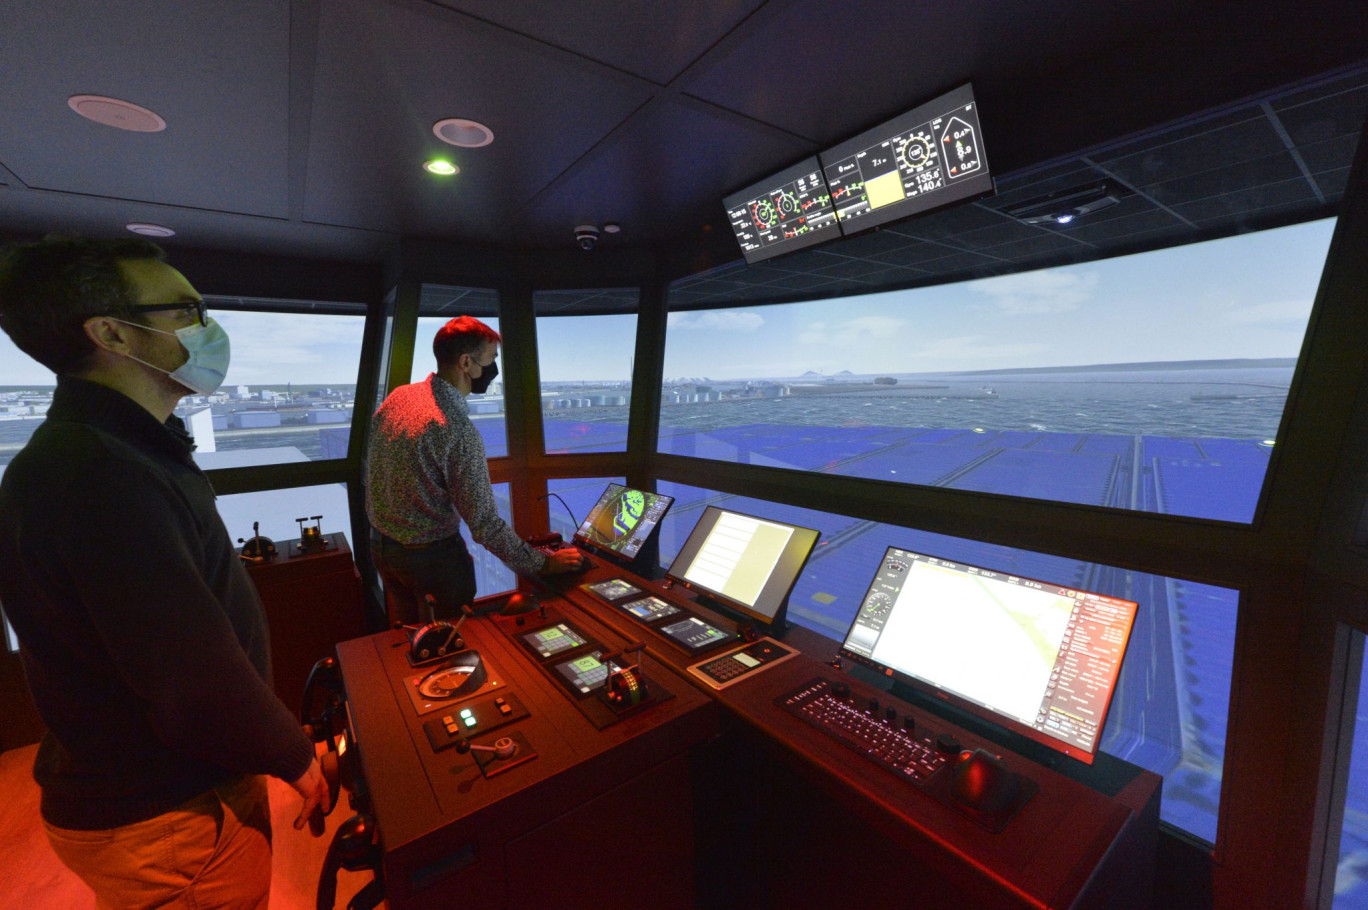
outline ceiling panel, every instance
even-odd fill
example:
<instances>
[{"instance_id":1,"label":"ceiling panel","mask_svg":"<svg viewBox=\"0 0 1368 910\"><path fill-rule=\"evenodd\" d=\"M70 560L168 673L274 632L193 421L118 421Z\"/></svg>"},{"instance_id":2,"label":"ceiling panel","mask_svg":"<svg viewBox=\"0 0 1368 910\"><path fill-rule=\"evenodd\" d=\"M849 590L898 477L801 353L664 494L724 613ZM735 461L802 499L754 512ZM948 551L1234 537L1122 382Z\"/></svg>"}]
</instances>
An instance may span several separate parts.
<instances>
[{"instance_id":1,"label":"ceiling panel","mask_svg":"<svg viewBox=\"0 0 1368 910\"><path fill-rule=\"evenodd\" d=\"M515 232L532 246L563 243L578 222L619 222L625 230L618 238L606 239L603 245L653 243L680 236L723 216L722 196L752 180L756 167L771 161L792 162L808 150L800 142L772 132L754 129L743 123L691 105L660 98L634 116L614 136L535 202L535 206L524 212ZM717 194L697 192L702 186L727 188Z\"/></svg>"},{"instance_id":2,"label":"ceiling panel","mask_svg":"<svg viewBox=\"0 0 1368 910\"><path fill-rule=\"evenodd\" d=\"M307 250L309 257L350 261L378 262L398 239L397 235L380 232L303 224L281 219L157 205L95 196L56 193L19 189L0 189L0 230L23 234L42 235L53 231L91 236L131 236L122 227L131 222L175 223L177 236L156 242L173 251L180 246L280 255L283 250Z\"/></svg>"},{"instance_id":3,"label":"ceiling panel","mask_svg":"<svg viewBox=\"0 0 1368 910\"><path fill-rule=\"evenodd\" d=\"M290 5L282 0L244 0L230 4L107 3L96 0L56 0L50 3L0 3L0 159L28 187L229 212L288 217L287 167ZM110 96L151 109L167 122L166 130L150 133L129 132L89 121L70 110L66 100L77 93ZM174 41L165 22L174 15Z\"/></svg>"},{"instance_id":4,"label":"ceiling panel","mask_svg":"<svg viewBox=\"0 0 1368 910\"><path fill-rule=\"evenodd\" d=\"M433 5L377 3L372 0L339 0L323 8L311 124L305 216L309 221L397 230L409 236L459 236L480 240L508 240L505 232L518 209L646 101L648 94L633 84L584 67L575 58L509 38L494 38L466 27L467 18ZM432 124L446 117L471 118L492 128L495 142L483 148L458 149L433 136ZM422 162L433 156L445 156L462 168L454 178L436 178L421 169Z\"/></svg>"},{"instance_id":5,"label":"ceiling panel","mask_svg":"<svg viewBox=\"0 0 1368 910\"><path fill-rule=\"evenodd\" d=\"M1110 0L1106 3L1079 4L1063 0L965 0L955 3L892 4L881 0L799 0L756 32L727 46L724 52L684 78L680 86L690 94L828 145L908 110L946 90L972 80L982 102L985 89L996 96L1015 74L1033 73L1065 67L1111 41L1121 40L1163 18L1169 1ZM992 110L983 111L986 153L992 161Z\"/></svg>"},{"instance_id":6,"label":"ceiling panel","mask_svg":"<svg viewBox=\"0 0 1368 910\"><path fill-rule=\"evenodd\" d=\"M671 80L764 2L760 0L582 0L570 4L560 0L440 0L441 4L664 85Z\"/></svg>"}]
</instances>

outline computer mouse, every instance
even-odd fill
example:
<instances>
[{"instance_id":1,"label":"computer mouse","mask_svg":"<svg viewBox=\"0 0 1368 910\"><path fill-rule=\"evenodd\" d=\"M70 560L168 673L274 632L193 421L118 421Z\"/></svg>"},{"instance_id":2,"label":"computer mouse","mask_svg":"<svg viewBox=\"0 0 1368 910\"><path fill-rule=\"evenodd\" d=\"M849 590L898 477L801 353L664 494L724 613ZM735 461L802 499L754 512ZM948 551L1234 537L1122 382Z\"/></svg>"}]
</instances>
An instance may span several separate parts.
<instances>
[{"instance_id":1,"label":"computer mouse","mask_svg":"<svg viewBox=\"0 0 1368 910\"><path fill-rule=\"evenodd\" d=\"M999 758L982 749L977 749L972 752L963 754L954 767L950 795L959 803L977 812L990 813L999 812L1011 806L1020 794L1019 776L1007 768Z\"/></svg>"}]
</instances>

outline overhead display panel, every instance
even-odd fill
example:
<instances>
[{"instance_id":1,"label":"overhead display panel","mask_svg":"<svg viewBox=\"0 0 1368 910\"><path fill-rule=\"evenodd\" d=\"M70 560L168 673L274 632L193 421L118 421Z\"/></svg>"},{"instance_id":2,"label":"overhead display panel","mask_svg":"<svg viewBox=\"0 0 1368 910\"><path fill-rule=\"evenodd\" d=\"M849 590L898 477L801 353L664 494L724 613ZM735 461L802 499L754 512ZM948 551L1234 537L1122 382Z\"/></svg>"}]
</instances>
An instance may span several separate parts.
<instances>
[{"instance_id":1,"label":"overhead display panel","mask_svg":"<svg viewBox=\"0 0 1368 910\"><path fill-rule=\"evenodd\" d=\"M983 146L980 123L971 85L965 85L890 121L850 139L821 154L820 161L841 232L848 235L960 201L989 194L994 188Z\"/></svg>"},{"instance_id":2,"label":"overhead display panel","mask_svg":"<svg viewBox=\"0 0 1368 910\"><path fill-rule=\"evenodd\" d=\"M818 160L815 156L725 198L724 203L733 230L747 263L754 263L839 237L836 218Z\"/></svg>"}]
</instances>

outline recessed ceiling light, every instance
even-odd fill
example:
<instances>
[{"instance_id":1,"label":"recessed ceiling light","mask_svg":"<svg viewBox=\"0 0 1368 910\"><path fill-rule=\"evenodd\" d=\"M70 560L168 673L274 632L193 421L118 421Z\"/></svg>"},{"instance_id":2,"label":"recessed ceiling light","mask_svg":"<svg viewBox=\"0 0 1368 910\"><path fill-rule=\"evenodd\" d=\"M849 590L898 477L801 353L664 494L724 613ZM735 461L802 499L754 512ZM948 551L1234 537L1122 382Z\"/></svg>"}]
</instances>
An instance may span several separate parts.
<instances>
[{"instance_id":1,"label":"recessed ceiling light","mask_svg":"<svg viewBox=\"0 0 1368 910\"><path fill-rule=\"evenodd\" d=\"M432 128L435 135L444 142L458 147L471 148L483 147L492 143L494 136L490 128L477 122L466 119L449 118L438 121Z\"/></svg>"},{"instance_id":2,"label":"recessed ceiling light","mask_svg":"<svg viewBox=\"0 0 1368 910\"><path fill-rule=\"evenodd\" d=\"M615 234L621 232L622 228L620 224L612 222L608 222L603 225L603 231L608 234Z\"/></svg>"},{"instance_id":3,"label":"recessed ceiling light","mask_svg":"<svg viewBox=\"0 0 1368 910\"><path fill-rule=\"evenodd\" d=\"M451 176L459 173L459 167L447 161L438 159L432 159L424 163L424 169L436 175L443 176Z\"/></svg>"},{"instance_id":4,"label":"recessed ceiling light","mask_svg":"<svg viewBox=\"0 0 1368 910\"><path fill-rule=\"evenodd\" d=\"M151 223L139 223L135 222L126 224L127 230L140 235L156 237L167 237L174 236L176 232L172 229L168 227Z\"/></svg>"},{"instance_id":5,"label":"recessed ceiling light","mask_svg":"<svg viewBox=\"0 0 1368 910\"><path fill-rule=\"evenodd\" d=\"M68 106L78 114L92 121L123 130L139 132L158 132L167 128L164 119L150 110L123 100L98 95L74 95L68 98Z\"/></svg>"},{"instance_id":6,"label":"recessed ceiling light","mask_svg":"<svg viewBox=\"0 0 1368 910\"><path fill-rule=\"evenodd\" d=\"M1096 184L1064 190L1011 205L1002 209L1003 213L1015 218L1025 224L1047 224L1068 225L1078 218L1116 204L1130 192L1126 189L1108 180Z\"/></svg>"}]
</instances>

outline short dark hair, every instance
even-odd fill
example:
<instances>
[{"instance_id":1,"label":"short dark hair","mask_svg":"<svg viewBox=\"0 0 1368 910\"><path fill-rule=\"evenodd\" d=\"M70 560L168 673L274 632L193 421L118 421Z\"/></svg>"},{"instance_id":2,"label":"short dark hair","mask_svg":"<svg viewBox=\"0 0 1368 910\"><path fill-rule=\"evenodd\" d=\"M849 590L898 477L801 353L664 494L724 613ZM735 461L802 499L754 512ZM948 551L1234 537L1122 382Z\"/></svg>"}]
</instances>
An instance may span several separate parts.
<instances>
[{"instance_id":1,"label":"short dark hair","mask_svg":"<svg viewBox=\"0 0 1368 910\"><path fill-rule=\"evenodd\" d=\"M135 321L133 288L119 267L121 260L165 260L165 253L158 245L144 239L90 239L77 236L50 235L43 240L11 248L0 262L0 325L18 348L57 374L77 374L86 369L95 347L84 332L83 323L93 316L109 315Z\"/></svg>"},{"instance_id":2,"label":"short dark hair","mask_svg":"<svg viewBox=\"0 0 1368 910\"><path fill-rule=\"evenodd\" d=\"M433 353L440 369L454 364L462 354L475 354L488 342L500 343L502 335L476 318L469 316L458 316L449 321L437 331L433 341Z\"/></svg>"}]
</instances>

